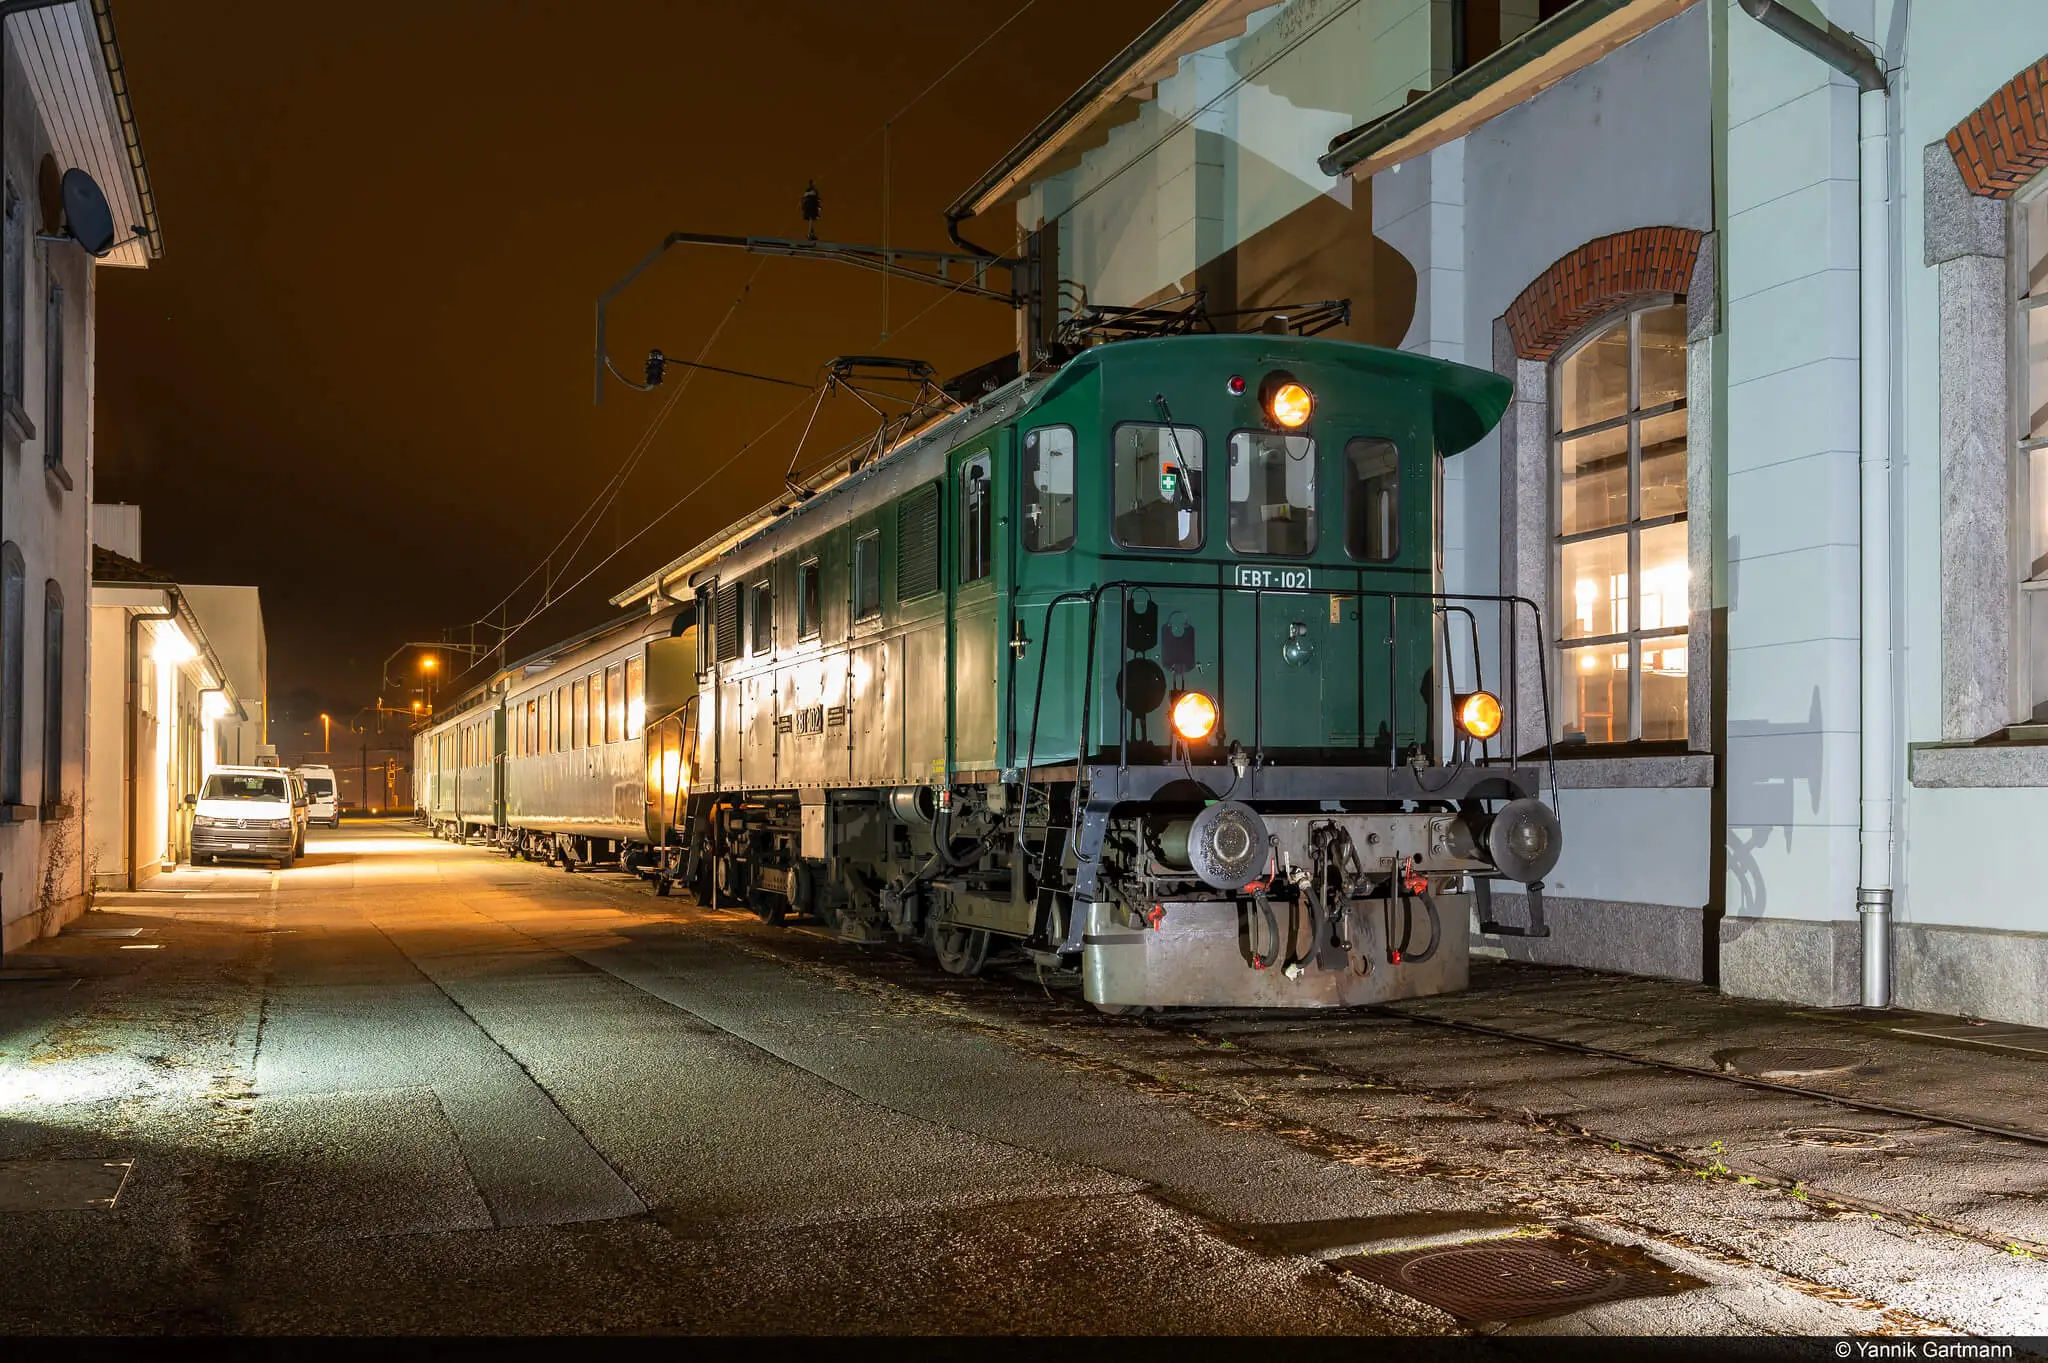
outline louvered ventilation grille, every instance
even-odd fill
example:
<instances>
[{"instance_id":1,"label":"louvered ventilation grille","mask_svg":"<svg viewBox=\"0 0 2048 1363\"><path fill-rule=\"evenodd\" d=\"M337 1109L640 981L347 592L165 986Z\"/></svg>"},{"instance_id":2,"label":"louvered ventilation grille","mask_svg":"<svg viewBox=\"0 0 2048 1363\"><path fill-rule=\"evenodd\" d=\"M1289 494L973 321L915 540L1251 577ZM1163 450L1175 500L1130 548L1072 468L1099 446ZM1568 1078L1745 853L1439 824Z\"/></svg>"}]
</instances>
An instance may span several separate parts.
<instances>
[{"instance_id":1,"label":"louvered ventilation grille","mask_svg":"<svg viewBox=\"0 0 2048 1363\"><path fill-rule=\"evenodd\" d=\"M715 628L716 658L719 663L732 662L740 656L742 646L740 625L741 603L741 585L733 584L721 590L717 595Z\"/></svg>"},{"instance_id":2,"label":"louvered ventilation grille","mask_svg":"<svg viewBox=\"0 0 2048 1363\"><path fill-rule=\"evenodd\" d=\"M937 483L928 483L907 495L899 505L898 532L897 597L899 601L913 600L936 592L939 588L939 489Z\"/></svg>"}]
</instances>

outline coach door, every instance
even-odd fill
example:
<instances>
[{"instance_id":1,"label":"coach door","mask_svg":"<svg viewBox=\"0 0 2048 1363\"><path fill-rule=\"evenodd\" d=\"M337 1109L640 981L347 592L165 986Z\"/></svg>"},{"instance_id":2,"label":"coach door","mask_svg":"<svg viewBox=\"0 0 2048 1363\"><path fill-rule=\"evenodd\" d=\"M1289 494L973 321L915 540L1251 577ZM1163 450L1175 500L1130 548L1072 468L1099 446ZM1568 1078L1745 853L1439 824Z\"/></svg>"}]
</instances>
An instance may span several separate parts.
<instances>
[{"instance_id":1,"label":"coach door","mask_svg":"<svg viewBox=\"0 0 2048 1363\"><path fill-rule=\"evenodd\" d=\"M953 595L951 613L951 766L954 772L989 770L996 766L999 624L1002 608L998 585L1000 516L995 468L999 439L994 438L952 456L948 503L953 526L950 582Z\"/></svg>"}]
</instances>

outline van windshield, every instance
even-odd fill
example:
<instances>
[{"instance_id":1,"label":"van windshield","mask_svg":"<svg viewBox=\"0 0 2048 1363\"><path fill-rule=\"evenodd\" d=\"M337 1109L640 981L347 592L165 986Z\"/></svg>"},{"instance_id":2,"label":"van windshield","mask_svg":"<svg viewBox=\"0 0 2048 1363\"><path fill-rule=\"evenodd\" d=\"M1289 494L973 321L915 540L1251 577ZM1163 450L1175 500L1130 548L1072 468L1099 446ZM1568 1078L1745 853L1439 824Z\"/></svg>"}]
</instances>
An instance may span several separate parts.
<instances>
[{"instance_id":1,"label":"van windshield","mask_svg":"<svg viewBox=\"0 0 2048 1363\"><path fill-rule=\"evenodd\" d=\"M216 800L282 801L286 798L285 781L282 776L248 775L215 773L207 779L202 795L203 799Z\"/></svg>"}]
</instances>

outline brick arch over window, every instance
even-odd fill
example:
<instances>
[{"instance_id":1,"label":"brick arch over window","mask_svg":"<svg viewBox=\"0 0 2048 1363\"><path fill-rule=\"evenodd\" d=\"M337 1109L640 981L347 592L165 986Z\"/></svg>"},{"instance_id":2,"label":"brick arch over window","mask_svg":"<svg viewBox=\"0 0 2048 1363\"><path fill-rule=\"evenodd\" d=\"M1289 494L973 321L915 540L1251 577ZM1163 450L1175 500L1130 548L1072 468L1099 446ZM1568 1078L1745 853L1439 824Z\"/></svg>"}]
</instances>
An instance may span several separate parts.
<instances>
[{"instance_id":1,"label":"brick arch over window","mask_svg":"<svg viewBox=\"0 0 2048 1363\"><path fill-rule=\"evenodd\" d=\"M1560 258L1532 282L1507 310L1504 320L1519 358L1546 361L1588 324L1630 297L1648 293L1686 294L1703 235L1698 230L1661 226L1640 228L1595 239Z\"/></svg>"},{"instance_id":2,"label":"brick arch over window","mask_svg":"<svg viewBox=\"0 0 2048 1363\"><path fill-rule=\"evenodd\" d=\"M2048 96L2044 96L2044 86L2048 86L2048 57L2043 58L2014 77L1948 133L1945 141L1971 195L2007 199L2048 167Z\"/></svg>"}]
</instances>

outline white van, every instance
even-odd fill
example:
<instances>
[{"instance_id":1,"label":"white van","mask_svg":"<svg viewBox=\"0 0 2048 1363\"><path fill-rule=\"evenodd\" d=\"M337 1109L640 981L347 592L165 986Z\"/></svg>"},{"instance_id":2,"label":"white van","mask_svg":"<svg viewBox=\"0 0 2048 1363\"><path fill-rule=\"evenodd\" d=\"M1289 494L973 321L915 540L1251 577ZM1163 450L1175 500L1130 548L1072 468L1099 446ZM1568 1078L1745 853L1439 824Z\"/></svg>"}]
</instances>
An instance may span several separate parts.
<instances>
[{"instance_id":1,"label":"white van","mask_svg":"<svg viewBox=\"0 0 2048 1363\"><path fill-rule=\"evenodd\" d=\"M223 859L276 860L280 869L289 869L305 848L308 804L304 785L296 772L276 767L226 766L209 773L200 791L184 798L193 809L190 858L195 867Z\"/></svg>"},{"instance_id":2,"label":"white van","mask_svg":"<svg viewBox=\"0 0 2048 1363\"><path fill-rule=\"evenodd\" d=\"M335 771L328 765L304 765L295 769L305 784L310 801L308 822L332 828L340 827L339 803Z\"/></svg>"}]
</instances>

